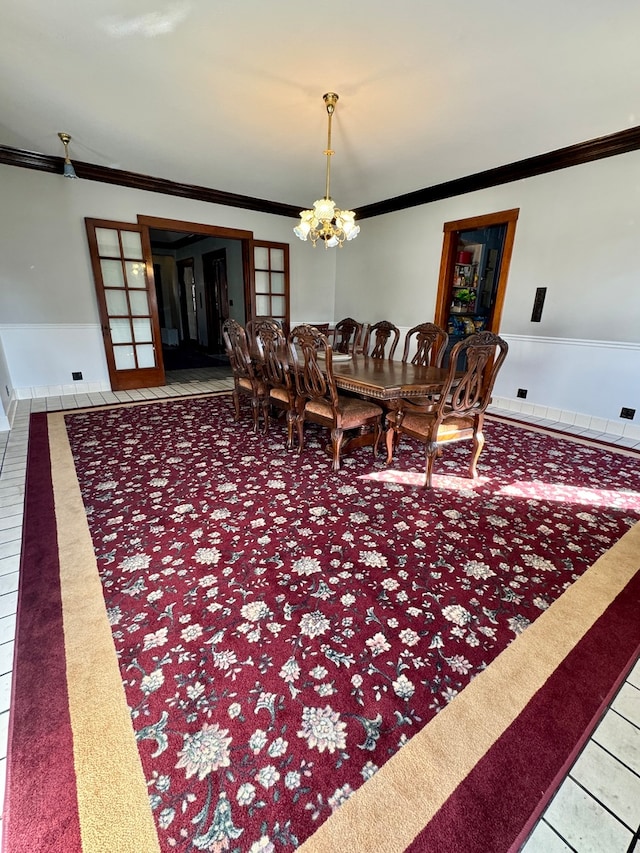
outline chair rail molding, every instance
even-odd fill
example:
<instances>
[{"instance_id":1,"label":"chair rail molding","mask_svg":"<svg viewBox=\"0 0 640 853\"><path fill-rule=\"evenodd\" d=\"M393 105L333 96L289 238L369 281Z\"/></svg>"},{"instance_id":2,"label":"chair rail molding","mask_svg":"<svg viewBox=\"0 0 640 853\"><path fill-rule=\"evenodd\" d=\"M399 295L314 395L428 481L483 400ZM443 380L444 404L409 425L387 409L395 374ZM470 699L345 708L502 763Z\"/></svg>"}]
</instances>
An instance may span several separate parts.
<instances>
[{"instance_id":1,"label":"chair rail molding","mask_svg":"<svg viewBox=\"0 0 640 853\"><path fill-rule=\"evenodd\" d=\"M597 339L584 339L564 337L541 336L533 335L510 334L501 332L500 335L506 340L515 344L519 342L528 342L543 345L559 345L581 347L615 349L626 349L640 351L640 342L622 341L613 341Z\"/></svg>"}]
</instances>

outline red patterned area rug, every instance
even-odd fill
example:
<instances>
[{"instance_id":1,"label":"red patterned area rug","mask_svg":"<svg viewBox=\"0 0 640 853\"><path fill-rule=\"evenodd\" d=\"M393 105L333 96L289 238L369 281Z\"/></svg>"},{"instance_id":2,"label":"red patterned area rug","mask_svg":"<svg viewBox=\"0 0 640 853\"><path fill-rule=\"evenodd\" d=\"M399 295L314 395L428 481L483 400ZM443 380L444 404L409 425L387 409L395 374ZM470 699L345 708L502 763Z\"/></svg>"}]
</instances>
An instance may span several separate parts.
<instances>
[{"instance_id":1,"label":"red patterned area rug","mask_svg":"<svg viewBox=\"0 0 640 853\"><path fill-rule=\"evenodd\" d=\"M469 445L454 446L438 460L432 491L422 490L423 448L407 440L390 469L364 448L345 458L341 472L331 474L325 433L310 426L304 454L287 453L279 422L266 438L231 420L229 397L208 397L32 418L4 839L7 852L202 851L263 853L278 851L505 851L518 848L545 792L549 792L637 653L640 636L640 482L639 457L491 420L477 482L465 478Z\"/></svg>"}]
</instances>

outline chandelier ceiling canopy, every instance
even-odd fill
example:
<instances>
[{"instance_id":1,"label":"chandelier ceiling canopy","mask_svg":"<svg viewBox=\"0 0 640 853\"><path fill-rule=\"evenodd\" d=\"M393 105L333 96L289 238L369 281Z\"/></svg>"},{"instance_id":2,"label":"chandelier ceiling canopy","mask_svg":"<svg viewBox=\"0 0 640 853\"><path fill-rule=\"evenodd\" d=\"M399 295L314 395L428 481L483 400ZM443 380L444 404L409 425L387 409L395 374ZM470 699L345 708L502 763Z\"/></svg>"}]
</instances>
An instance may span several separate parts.
<instances>
[{"instance_id":1,"label":"chandelier ceiling canopy","mask_svg":"<svg viewBox=\"0 0 640 853\"><path fill-rule=\"evenodd\" d=\"M314 247L319 239L323 240L326 248L341 246L346 241L352 240L358 235L360 228L355 222L355 212L348 210L339 210L330 195L330 172L331 156L335 153L331 148L331 141L332 119L339 96L335 93L329 92L323 96L328 115L327 149L323 152L327 156L326 173L326 184L324 197L315 201L312 209L300 211L300 223L293 229L295 234L303 241L310 239Z\"/></svg>"}]
</instances>

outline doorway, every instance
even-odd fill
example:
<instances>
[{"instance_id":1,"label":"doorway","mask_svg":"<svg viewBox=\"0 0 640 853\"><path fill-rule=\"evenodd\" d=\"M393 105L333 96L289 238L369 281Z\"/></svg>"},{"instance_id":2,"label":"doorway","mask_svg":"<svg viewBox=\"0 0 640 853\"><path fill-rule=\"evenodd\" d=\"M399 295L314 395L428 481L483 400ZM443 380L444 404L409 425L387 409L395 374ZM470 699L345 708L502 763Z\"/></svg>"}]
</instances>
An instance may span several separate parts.
<instances>
[{"instance_id":1,"label":"doorway","mask_svg":"<svg viewBox=\"0 0 640 853\"><path fill-rule=\"evenodd\" d=\"M471 334L486 330L498 334L505 295L519 209L516 209L445 223L435 320L449 335L448 351L459 341Z\"/></svg>"},{"instance_id":2,"label":"doorway","mask_svg":"<svg viewBox=\"0 0 640 853\"><path fill-rule=\"evenodd\" d=\"M230 303L236 318L244 324L249 306L246 298L248 241L226 229L169 221L154 220L149 228L157 301L164 306L161 318L162 352L168 383L201 379L218 378L219 369L229 367L221 332L223 322L230 314Z\"/></svg>"}]
</instances>

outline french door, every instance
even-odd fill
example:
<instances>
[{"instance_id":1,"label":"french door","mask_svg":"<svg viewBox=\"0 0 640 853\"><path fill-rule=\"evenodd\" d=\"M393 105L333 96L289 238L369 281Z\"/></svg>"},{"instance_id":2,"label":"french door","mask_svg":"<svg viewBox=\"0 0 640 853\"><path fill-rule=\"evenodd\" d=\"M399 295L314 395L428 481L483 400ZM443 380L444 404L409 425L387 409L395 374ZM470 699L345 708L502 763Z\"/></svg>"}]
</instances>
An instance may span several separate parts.
<instances>
[{"instance_id":1,"label":"french door","mask_svg":"<svg viewBox=\"0 0 640 853\"><path fill-rule=\"evenodd\" d=\"M252 240L249 245L252 260L251 271L250 304L249 316L254 319L270 317L280 322L284 331L288 334L290 317L289 280L289 244Z\"/></svg>"},{"instance_id":2,"label":"french door","mask_svg":"<svg viewBox=\"0 0 640 853\"><path fill-rule=\"evenodd\" d=\"M152 260L147 229L140 226L117 222L86 218L86 225L106 356L112 389L119 390L163 385L165 380Z\"/></svg>"}]
</instances>

